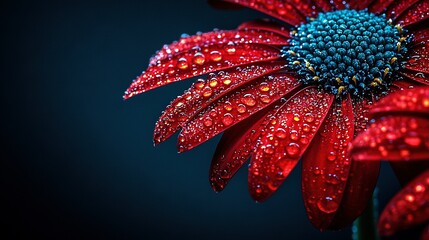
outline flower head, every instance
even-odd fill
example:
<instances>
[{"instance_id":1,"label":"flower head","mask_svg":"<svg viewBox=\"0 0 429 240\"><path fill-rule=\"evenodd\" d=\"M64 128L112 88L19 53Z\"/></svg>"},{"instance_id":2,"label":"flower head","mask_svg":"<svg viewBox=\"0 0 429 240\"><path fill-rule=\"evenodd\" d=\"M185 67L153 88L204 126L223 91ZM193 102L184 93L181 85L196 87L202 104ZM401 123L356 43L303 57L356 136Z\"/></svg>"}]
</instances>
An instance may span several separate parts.
<instances>
[{"instance_id":1,"label":"flower head","mask_svg":"<svg viewBox=\"0 0 429 240\"><path fill-rule=\"evenodd\" d=\"M212 1L213 5L249 7L267 14L281 21L265 20L246 22L234 30L221 30L182 37L179 41L166 45L151 58L148 69L132 83L125 93L125 98L177 81L206 74L206 79L199 79L181 96L172 101L155 125L154 142L159 144L180 129L178 147L180 152L191 149L224 131L213 158L210 171L210 181L215 191L221 191L242 165L250 158L248 181L250 194L256 201L263 201L276 191L298 162L302 158L302 192L308 216L318 229L337 228L347 225L363 211L375 185L379 169L379 162L352 162L347 153L347 147L357 133L366 128L368 107L391 92L417 85L428 84L426 78L418 75L428 71L428 46L429 30L421 23L428 18L429 1L347 1L306 0L300 1L227 0L223 1Z\"/></svg>"}]
</instances>

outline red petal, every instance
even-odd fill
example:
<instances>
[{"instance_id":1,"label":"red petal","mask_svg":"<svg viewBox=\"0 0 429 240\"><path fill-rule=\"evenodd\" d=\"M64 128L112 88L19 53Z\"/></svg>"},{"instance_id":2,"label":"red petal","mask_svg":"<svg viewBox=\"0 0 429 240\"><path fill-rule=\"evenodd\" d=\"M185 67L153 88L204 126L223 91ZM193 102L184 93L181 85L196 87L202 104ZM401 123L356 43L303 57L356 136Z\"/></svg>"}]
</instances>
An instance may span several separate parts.
<instances>
[{"instance_id":1,"label":"red petal","mask_svg":"<svg viewBox=\"0 0 429 240\"><path fill-rule=\"evenodd\" d=\"M278 34L264 30L251 29L251 30L244 29L234 30L229 31L221 30L210 32L197 34L197 35L183 37L177 41L169 45L164 45L162 49L157 52L150 60L150 66L154 66L160 61L193 49L213 44L231 44L231 42L235 44L245 44L254 43L272 45L284 45L288 44L288 38Z\"/></svg>"},{"instance_id":2,"label":"red petal","mask_svg":"<svg viewBox=\"0 0 429 240\"><path fill-rule=\"evenodd\" d=\"M428 18L429 18L429 0L421 0L421 1L416 4L415 4L408 9L395 20L398 22L403 22L402 26L406 26L420 22Z\"/></svg>"},{"instance_id":3,"label":"red petal","mask_svg":"<svg viewBox=\"0 0 429 240\"><path fill-rule=\"evenodd\" d=\"M154 132L154 141L156 144L165 140L181 128L181 126L190 120L200 111L210 104L224 95L240 87L261 76L277 71L285 66L284 62L279 61L277 62L263 63L230 69L210 74L205 81L201 79L191 86L185 93L174 100L171 103L162 114L156 124Z\"/></svg>"},{"instance_id":4,"label":"red petal","mask_svg":"<svg viewBox=\"0 0 429 240\"><path fill-rule=\"evenodd\" d=\"M429 38L429 28L423 28L425 29L415 30L417 31L412 31L411 35L413 36L411 44L421 44L424 40L428 40Z\"/></svg>"},{"instance_id":5,"label":"red petal","mask_svg":"<svg viewBox=\"0 0 429 240\"><path fill-rule=\"evenodd\" d=\"M399 73L404 76L406 76L405 77L414 81L421 84L425 85L429 85L429 78L425 76L425 74L420 72L418 73L411 71L404 70ZM396 81L395 84L396 86Z\"/></svg>"},{"instance_id":6,"label":"red petal","mask_svg":"<svg viewBox=\"0 0 429 240\"><path fill-rule=\"evenodd\" d=\"M341 10L346 8L346 2L342 0L334 0L330 1L332 2L334 6L337 10Z\"/></svg>"},{"instance_id":7,"label":"red petal","mask_svg":"<svg viewBox=\"0 0 429 240\"><path fill-rule=\"evenodd\" d=\"M405 187L390 201L381 214L378 226L381 235L393 235L395 232L429 221L429 206L428 202L429 196L429 170L428 170L419 176Z\"/></svg>"},{"instance_id":8,"label":"red petal","mask_svg":"<svg viewBox=\"0 0 429 240\"><path fill-rule=\"evenodd\" d=\"M183 52L161 61L156 66L151 66L140 76L132 83L125 93L124 98L129 98L137 94L180 80L236 66L251 63L278 59L280 55L278 49L269 46L258 44L245 44L216 43L209 45Z\"/></svg>"},{"instance_id":9,"label":"red petal","mask_svg":"<svg viewBox=\"0 0 429 240\"><path fill-rule=\"evenodd\" d=\"M350 97L339 103L335 103L331 108L321 128L315 136L310 146L303 156L302 177L302 190L305 206L310 220L314 226L322 230L329 228L340 205L346 185L351 163L347 155L347 146L353 137L354 131L354 120Z\"/></svg>"},{"instance_id":10,"label":"red petal","mask_svg":"<svg viewBox=\"0 0 429 240\"><path fill-rule=\"evenodd\" d=\"M411 115L417 116L428 117L429 109L429 87L422 87L403 91L401 91L390 94L378 102L378 104L371 109L370 113L372 117L382 116L390 114L399 114L403 116Z\"/></svg>"},{"instance_id":11,"label":"red petal","mask_svg":"<svg viewBox=\"0 0 429 240\"><path fill-rule=\"evenodd\" d=\"M424 41L420 43L422 44L417 44L412 47L414 48L409 49L409 52L407 53L408 57L407 61L405 65L405 68L419 72L429 73L429 41Z\"/></svg>"},{"instance_id":12,"label":"red petal","mask_svg":"<svg viewBox=\"0 0 429 240\"><path fill-rule=\"evenodd\" d=\"M314 3L321 8L324 12L328 12L333 10L334 9L329 0L313 0Z\"/></svg>"},{"instance_id":13,"label":"red petal","mask_svg":"<svg viewBox=\"0 0 429 240\"><path fill-rule=\"evenodd\" d=\"M429 240L429 223L424 229L422 232L421 237L420 235L420 240Z\"/></svg>"},{"instance_id":14,"label":"red petal","mask_svg":"<svg viewBox=\"0 0 429 240\"><path fill-rule=\"evenodd\" d=\"M351 152L355 160L378 160L383 159L392 161L413 160L425 160L429 159L429 119L425 119L409 117L395 116L388 116L390 117L380 118L370 125L366 132L359 135L353 142L353 148Z\"/></svg>"},{"instance_id":15,"label":"red petal","mask_svg":"<svg viewBox=\"0 0 429 240\"><path fill-rule=\"evenodd\" d=\"M367 128L367 124L369 120L367 115L369 110L373 103L365 99L356 99L354 98L350 101L352 101L353 110L354 114L354 134L355 136L359 133Z\"/></svg>"},{"instance_id":16,"label":"red petal","mask_svg":"<svg viewBox=\"0 0 429 240\"><path fill-rule=\"evenodd\" d=\"M402 13L407 9L412 6L417 2L420 0L398 0L396 1L395 1L391 4L386 12L387 12L387 18L390 18L395 19Z\"/></svg>"},{"instance_id":17,"label":"red petal","mask_svg":"<svg viewBox=\"0 0 429 240\"><path fill-rule=\"evenodd\" d=\"M289 92L295 89L299 84L296 78L285 73L280 73L267 76L265 76L235 92L221 98L206 108L201 112L190 122L183 127L179 137L178 147L180 152L188 150L206 141L221 132L243 120L281 98Z\"/></svg>"},{"instance_id":18,"label":"red petal","mask_svg":"<svg viewBox=\"0 0 429 240\"><path fill-rule=\"evenodd\" d=\"M276 114L273 116L258 140L258 143L255 149L255 153L252 157L248 176L249 190L253 198L258 201L264 201L277 189L289 174L307 148L324 119L334 99L334 95L327 93L320 93L316 87L309 87L300 91L283 104Z\"/></svg>"},{"instance_id":19,"label":"red petal","mask_svg":"<svg viewBox=\"0 0 429 240\"><path fill-rule=\"evenodd\" d=\"M283 25L278 23L273 20L267 19L260 19L256 20L242 23L238 28L239 29L258 30L262 30L276 33L285 37L288 39L291 37L290 33L290 29L289 29Z\"/></svg>"},{"instance_id":20,"label":"red petal","mask_svg":"<svg viewBox=\"0 0 429 240\"><path fill-rule=\"evenodd\" d=\"M301 23L305 22L305 18L293 7L293 4L281 0L263 1L255 0L224 0L224 1L238 4L246 7L251 8L279 19L285 22L295 26Z\"/></svg>"},{"instance_id":21,"label":"red petal","mask_svg":"<svg viewBox=\"0 0 429 240\"><path fill-rule=\"evenodd\" d=\"M292 5L298 10L302 13L303 16L310 17L316 17L317 15L320 11L317 7L313 2L312 0L285 0L284 2Z\"/></svg>"},{"instance_id":22,"label":"red petal","mask_svg":"<svg viewBox=\"0 0 429 240\"><path fill-rule=\"evenodd\" d=\"M270 106L260 111L234 126L224 132L223 136L217 146L217 148L211 163L209 180L213 188L216 192L223 190L229 181L239 169L250 157L256 143L256 141L270 116L277 111L276 104L274 106Z\"/></svg>"},{"instance_id":23,"label":"red petal","mask_svg":"<svg viewBox=\"0 0 429 240\"><path fill-rule=\"evenodd\" d=\"M374 0L368 8L369 12L377 13L378 14L383 12L394 0Z\"/></svg>"},{"instance_id":24,"label":"red petal","mask_svg":"<svg viewBox=\"0 0 429 240\"><path fill-rule=\"evenodd\" d=\"M351 224L356 218L362 214L371 198L378 179L380 167L380 161L352 161L350 172L344 192L344 195L341 201L340 207L337 212L332 223L329 227L331 229L341 229Z\"/></svg>"}]
</instances>

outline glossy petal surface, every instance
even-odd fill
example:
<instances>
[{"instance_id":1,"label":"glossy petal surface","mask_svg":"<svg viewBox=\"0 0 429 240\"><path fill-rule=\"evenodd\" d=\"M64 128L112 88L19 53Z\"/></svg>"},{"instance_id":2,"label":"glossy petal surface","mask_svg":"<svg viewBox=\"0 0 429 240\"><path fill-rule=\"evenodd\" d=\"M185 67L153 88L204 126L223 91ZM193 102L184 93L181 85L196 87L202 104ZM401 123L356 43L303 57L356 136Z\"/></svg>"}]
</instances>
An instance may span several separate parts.
<instances>
[{"instance_id":1,"label":"glossy petal surface","mask_svg":"<svg viewBox=\"0 0 429 240\"><path fill-rule=\"evenodd\" d=\"M328 93L322 94L314 87L310 87L300 91L288 100L271 119L266 126L259 139L255 149L255 153L252 157L248 176L249 190L253 198L258 201L262 201L268 198L281 184L289 174L305 151L324 119L332 103L334 96Z\"/></svg>"},{"instance_id":2,"label":"glossy petal surface","mask_svg":"<svg viewBox=\"0 0 429 240\"><path fill-rule=\"evenodd\" d=\"M253 80L259 77L273 72L283 68L285 64L282 62L272 62L268 63L261 63L257 65L251 65L233 68L227 70L209 74L206 80L200 79L195 83L182 95L176 98L165 110L160 117L156 124L154 132L154 141L156 144L162 142L173 134L189 121L200 111L216 100L228 93Z\"/></svg>"},{"instance_id":3,"label":"glossy petal surface","mask_svg":"<svg viewBox=\"0 0 429 240\"><path fill-rule=\"evenodd\" d=\"M332 222L329 227L331 229L340 229L349 225L359 216L360 216L365 209L368 203L371 199L378 179L380 168L380 161L351 161L350 174L349 174L346 186L340 206Z\"/></svg>"},{"instance_id":4,"label":"glossy petal surface","mask_svg":"<svg viewBox=\"0 0 429 240\"><path fill-rule=\"evenodd\" d=\"M381 234L384 235L393 235L396 231L409 228L417 224L425 222L429 220L429 206L428 202L429 196L429 171L426 171L411 182L398 193L388 204L381 214L378 227Z\"/></svg>"},{"instance_id":5,"label":"glossy petal surface","mask_svg":"<svg viewBox=\"0 0 429 240\"><path fill-rule=\"evenodd\" d=\"M251 0L223 0L226 2L230 2L238 4L246 7L251 8L264 13L281 20L292 25L298 25L303 22L305 22L305 17L300 14L293 6L292 4L286 1L278 0L267 1Z\"/></svg>"},{"instance_id":6,"label":"glossy petal surface","mask_svg":"<svg viewBox=\"0 0 429 240\"><path fill-rule=\"evenodd\" d=\"M220 141L217 146L217 148L211 163L209 180L214 190L218 192L224 189L230 180L245 162L249 159L261 131L266 124L266 122L277 110L273 105L255 114L234 126L224 132Z\"/></svg>"},{"instance_id":7,"label":"glossy petal surface","mask_svg":"<svg viewBox=\"0 0 429 240\"><path fill-rule=\"evenodd\" d=\"M429 108L429 87L422 87L410 90L393 93L384 98L377 103L377 105L372 108L370 112L370 116L373 117L389 115L395 114L396 115L409 116L409 115L425 117L428 118Z\"/></svg>"},{"instance_id":8,"label":"glossy petal surface","mask_svg":"<svg viewBox=\"0 0 429 240\"><path fill-rule=\"evenodd\" d=\"M210 105L196 116L190 123L186 124L179 135L178 149L182 152L190 149L202 143L223 131L243 120L281 98L289 92L296 88L299 84L295 77L282 73L266 76L246 86L241 90L227 95Z\"/></svg>"},{"instance_id":9,"label":"glossy petal surface","mask_svg":"<svg viewBox=\"0 0 429 240\"><path fill-rule=\"evenodd\" d=\"M287 39L283 36L269 31L253 29L251 30L241 29L239 30L233 30L229 31L221 30L183 37L177 41L169 45L164 45L162 49L157 52L150 60L150 66L156 65L158 61L162 60L192 49L212 44L230 43L239 44L248 44L255 43L271 45L283 45L288 44Z\"/></svg>"},{"instance_id":10,"label":"glossy petal surface","mask_svg":"<svg viewBox=\"0 0 429 240\"><path fill-rule=\"evenodd\" d=\"M429 159L429 120L424 118L402 117L387 117L379 119L370 125L366 132L363 133L358 136L353 143L353 149L351 152L355 160L377 160L384 159L393 161L412 160L425 160Z\"/></svg>"},{"instance_id":11,"label":"glossy petal surface","mask_svg":"<svg viewBox=\"0 0 429 240\"><path fill-rule=\"evenodd\" d=\"M339 103L335 103L328 114L323 125L314 138L312 143L303 156L302 185L302 190L305 206L310 220L316 228L323 229L329 228L340 205L346 186L347 181L351 164L349 157L347 155L347 147L349 143L353 138L354 130L353 113L350 99L346 99Z\"/></svg>"},{"instance_id":12,"label":"glossy petal surface","mask_svg":"<svg viewBox=\"0 0 429 240\"><path fill-rule=\"evenodd\" d=\"M403 22L402 26L408 26L413 24L418 23L428 18L429 18L429 10L428 12L429 6L429 0L422 0L417 3L413 5L409 8L401 15L396 19L399 22Z\"/></svg>"},{"instance_id":13,"label":"glossy petal surface","mask_svg":"<svg viewBox=\"0 0 429 240\"><path fill-rule=\"evenodd\" d=\"M406 10L412 6L417 2L420 0L396 0L398 1L394 1L394 3L390 5L387 11L387 18L390 18L395 19Z\"/></svg>"},{"instance_id":14,"label":"glossy petal surface","mask_svg":"<svg viewBox=\"0 0 429 240\"><path fill-rule=\"evenodd\" d=\"M371 4L368 9L369 11L374 13L378 13L378 14L383 12L394 0L374 0Z\"/></svg>"},{"instance_id":15,"label":"glossy petal surface","mask_svg":"<svg viewBox=\"0 0 429 240\"><path fill-rule=\"evenodd\" d=\"M408 57L405 67L405 68L416 71L417 72L421 72L429 74L429 41L424 41L422 42L413 46L413 48L409 50L409 53L407 53Z\"/></svg>"},{"instance_id":16,"label":"glossy petal surface","mask_svg":"<svg viewBox=\"0 0 429 240\"><path fill-rule=\"evenodd\" d=\"M148 67L147 71L137 78L126 91L124 98L129 98L137 94L168 84L177 81L212 72L250 63L279 59L279 50L270 46L258 44L247 44L213 43L213 44L189 50L160 61L156 65Z\"/></svg>"},{"instance_id":17,"label":"glossy petal surface","mask_svg":"<svg viewBox=\"0 0 429 240\"><path fill-rule=\"evenodd\" d=\"M246 22L241 24L238 28L239 29L246 29L250 30L254 29L256 30L260 30L277 33L278 34L283 36L288 39L292 36L290 36L290 31L286 26L274 21L275 20L265 19L257 19L257 20Z\"/></svg>"}]
</instances>

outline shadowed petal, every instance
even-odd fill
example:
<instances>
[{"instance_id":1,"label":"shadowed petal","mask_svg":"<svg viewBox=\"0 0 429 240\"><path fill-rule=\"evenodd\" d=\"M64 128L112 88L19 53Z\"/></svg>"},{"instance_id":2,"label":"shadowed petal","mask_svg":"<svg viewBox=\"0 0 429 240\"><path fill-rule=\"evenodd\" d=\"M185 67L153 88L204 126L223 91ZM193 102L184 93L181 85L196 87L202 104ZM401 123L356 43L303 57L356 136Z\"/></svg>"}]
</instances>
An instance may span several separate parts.
<instances>
[{"instance_id":1,"label":"shadowed petal","mask_svg":"<svg viewBox=\"0 0 429 240\"><path fill-rule=\"evenodd\" d=\"M157 52L150 60L149 66L153 66L157 64L157 62L174 56L190 50L212 44L230 43L239 44L245 44L254 43L272 45L284 45L288 44L287 38L282 35L264 30L248 29L240 29L238 30L219 30L211 32L196 34L198 35L187 36L183 37L177 41L169 45L164 45L162 49Z\"/></svg>"},{"instance_id":2,"label":"shadowed petal","mask_svg":"<svg viewBox=\"0 0 429 240\"><path fill-rule=\"evenodd\" d=\"M271 119L261 134L255 149L255 153L252 157L248 176L249 190L253 198L258 201L262 201L268 198L281 184L289 174L307 148L324 119L334 99L334 95L327 93L320 93L316 87L307 87L296 94L280 107L278 111Z\"/></svg>"},{"instance_id":3,"label":"shadowed petal","mask_svg":"<svg viewBox=\"0 0 429 240\"><path fill-rule=\"evenodd\" d=\"M408 115L426 117L428 120L429 104L429 87L419 87L421 88L410 89L410 90L393 93L380 100L370 111L370 117L384 116L393 114L405 116L410 116Z\"/></svg>"},{"instance_id":4,"label":"shadowed petal","mask_svg":"<svg viewBox=\"0 0 429 240\"><path fill-rule=\"evenodd\" d=\"M340 10L342 10L346 8L346 4L349 4L342 0L333 0L330 2L332 2L335 8L335 9Z\"/></svg>"},{"instance_id":5,"label":"shadowed petal","mask_svg":"<svg viewBox=\"0 0 429 240\"><path fill-rule=\"evenodd\" d=\"M218 192L224 189L230 180L250 156L256 144L256 141L267 122L270 118L277 110L278 105L276 103L256 113L245 120L225 131L217 146L217 148L212 160L210 169L209 180L214 190Z\"/></svg>"},{"instance_id":6,"label":"shadowed petal","mask_svg":"<svg viewBox=\"0 0 429 240\"><path fill-rule=\"evenodd\" d=\"M351 153L356 160L377 160L384 159L392 161L413 160L425 160L429 159L429 119L424 119L412 117L394 116L390 116L378 119L376 122L371 124L367 130L367 131L359 135L354 141Z\"/></svg>"},{"instance_id":7,"label":"shadowed petal","mask_svg":"<svg viewBox=\"0 0 429 240\"><path fill-rule=\"evenodd\" d=\"M156 124L154 132L154 140L155 144L162 142L173 134L196 115L200 111L219 98L259 77L273 72L283 68L285 64L281 61L262 63L255 65L252 64L245 66L233 68L227 70L209 74L206 80L200 79L195 83L182 95L176 98L165 110L160 117Z\"/></svg>"},{"instance_id":8,"label":"shadowed petal","mask_svg":"<svg viewBox=\"0 0 429 240\"><path fill-rule=\"evenodd\" d=\"M429 28L426 28L415 31L412 31L413 41L412 40L411 44L420 44L422 41L427 40L429 39Z\"/></svg>"},{"instance_id":9,"label":"shadowed petal","mask_svg":"<svg viewBox=\"0 0 429 240\"><path fill-rule=\"evenodd\" d=\"M413 5L409 8L395 20L398 22L402 22L403 24L401 25L405 26L408 26L413 24L418 23L428 18L429 18L429 10L428 12L429 6L429 0L422 0L417 3Z\"/></svg>"},{"instance_id":10,"label":"shadowed petal","mask_svg":"<svg viewBox=\"0 0 429 240\"><path fill-rule=\"evenodd\" d=\"M251 8L271 16L283 21L292 25L298 25L301 23L305 22L305 17L298 12L293 6L294 5L286 1L278 0L267 1L249 0L224 0L225 2L229 2L238 4L246 7Z\"/></svg>"},{"instance_id":11,"label":"shadowed petal","mask_svg":"<svg viewBox=\"0 0 429 240\"><path fill-rule=\"evenodd\" d=\"M333 10L334 8L330 2L329 0L313 0L314 4L320 7L324 12L328 12Z\"/></svg>"},{"instance_id":12,"label":"shadowed petal","mask_svg":"<svg viewBox=\"0 0 429 240\"><path fill-rule=\"evenodd\" d=\"M406 229L429 220L429 206L428 202L429 196L429 170L428 170L416 178L400 191L388 204L381 214L378 226L381 235L391 235L400 230Z\"/></svg>"},{"instance_id":13,"label":"shadowed petal","mask_svg":"<svg viewBox=\"0 0 429 240\"><path fill-rule=\"evenodd\" d=\"M429 73L429 41L424 41L419 44L414 45L409 51L407 54L409 56L407 61L405 65L405 68L419 72L428 73Z\"/></svg>"},{"instance_id":14,"label":"shadowed petal","mask_svg":"<svg viewBox=\"0 0 429 240\"><path fill-rule=\"evenodd\" d=\"M413 71L408 70L404 70L399 73L404 76L406 76L405 77L414 81L421 84L425 85L429 85L429 77L426 77L424 73L418 72L420 73L417 73Z\"/></svg>"},{"instance_id":15,"label":"shadowed petal","mask_svg":"<svg viewBox=\"0 0 429 240\"><path fill-rule=\"evenodd\" d=\"M394 0L374 0L368 8L369 12L371 12L379 14L383 12Z\"/></svg>"},{"instance_id":16,"label":"shadowed petal","mask_svg":"<svg viewBox=\"0 0 429 240\"><path fill-rule=\"evenodd\" d=\"M273 60L278 59L280 54L278 49L270 46L258 44L247 44L213 43L213 44L183 52L161 61L157 65L151 66L131 84L125 93L124 98L126 99L143 92L174 82L200 75L245 64Z\"/></svg>"},{"instance_id":17,"label":"shadowed petal","mask_svg":"<svg viewBox=\"0 0 429 240\"><path fill-rule=\"evenodd\" d=\"M258 19L256 20L242 23L238 28L239 29L249 29L262 30L276 33L285 37L288 39L292 36L290 36L290 31L287 26L281 24L270 19Z\"/></svg>"},{"instance_id":18,"label":"shadowed petal","mask_svg":"<svg viewBox=\"0 0 429 240\"><path fill-rule=\"evenodd\" d=\"M190 122L183 127L179 135L178 148L180 152L188 150L206 141L221 132L243 120L281 98L289 92L294 90L299 84L295 77L284 73L280 73L267 76L265 76L247 85L240 90L225 96L213 103L202 111Z\"/></svg>"},{"instance_id":19,"label":"shadowed petal","mask_svg":"<svg viewBox=\"0 0 429 240\"><path fill-rule=\"evenodd\" d=\"M362 214L371 198L378 179L380 167L380 161L352 161L349 175L343 197L339 208L329 228L332 229L341 229L351 224L356 218Z\"/></svg>"},{"instance_id":20,"label":"shadowed petal","mask_svg":"<svg viewBox=\"0 0 429 240\"><path fill-rule=\"evenodd\" d=\"M387 12L387 18L392 18L393 20L395 19L406 10L412 6L417 2L420 0L398 0L396 1L395 1L391 4L386 12Z\"/></svg>"},{"instance_id":21,"label":"shadowed petal","mask_svg":"<svg viewBox=\"0 0 429 240\"><path fill-rule=\"evenodd\" d=\"M315 227L322 230L329 228L340 205L344 193L351 164L347 152L347 146L353 137L354 131L354 119L350 97L339 103L335 103L328 114L321 128L315 136L310 146L305 153L303 157L302 176L302 190L305 207L310 220Z\"/></svg>"}]
</instances>

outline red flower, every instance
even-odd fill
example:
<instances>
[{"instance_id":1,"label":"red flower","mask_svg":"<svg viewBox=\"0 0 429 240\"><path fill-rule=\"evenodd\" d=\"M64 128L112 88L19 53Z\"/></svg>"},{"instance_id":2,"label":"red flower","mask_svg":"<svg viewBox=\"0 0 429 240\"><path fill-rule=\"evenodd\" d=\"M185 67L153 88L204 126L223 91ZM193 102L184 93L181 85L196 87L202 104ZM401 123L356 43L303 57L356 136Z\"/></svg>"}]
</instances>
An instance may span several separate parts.
<instances>
[{"instance_id":1,"label":"red flower","mask_svg":"<svg viewBox=\"0 0 429 240\"><path fill-rule=\"evenodd\" d=\"M427 84L427 80L416 73L428 71L429 48L426 41L429 37L429 31L422 22L428 18L429 1L362 0L350 2L321 0L252 0L228 0L224 1L212 1L214 5L224 7L245 6L262 12L284 22L264 21L246 22L234 30L216 31L183 37L178 41L165 46L151 58L148 69L132 83L125 93L125 98L177 81L208 73L206 80L200 79L166 108L156 125L154 135L154 143L160 143L180 129L178 148L180 152L191 149L224 131L213 159L210 171L210 181L215 191L221 191L246 160L251 158L248 181L251 195L257 201L264 201L278 188L302 157L302 191L307 213L312 223L319 229L339 228L348 224L362 212L372 194L379 170L379 162L354 162L348 157L347 147L357 133L366 127L367 111L371 104L390 92L413 85Z\"/></svg>"},{"instance_id":2,"label":"red flower","mask_svg":"<svg viewBox=\"0 0 429 240\"><path fill-rule=\"evenodd\" d=\"M392 94L383 99L372 108L369 116L374 118L373 122L366 131L360 134L353 142L353 148L351 152L356 160L376 160L383 159L398 163L419 166L418 173L408 171L406 174L413 174L414 179L405 186L388 204L382 213L379 222L379 230L382 235L391 235L400 230L409 228L417 224L425 223L429 223L429 118L429 87L425 87L400 92ZM428 235L429 227L426 232Z\"/></svg>"}]
</instances>

